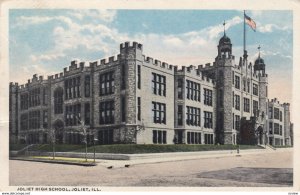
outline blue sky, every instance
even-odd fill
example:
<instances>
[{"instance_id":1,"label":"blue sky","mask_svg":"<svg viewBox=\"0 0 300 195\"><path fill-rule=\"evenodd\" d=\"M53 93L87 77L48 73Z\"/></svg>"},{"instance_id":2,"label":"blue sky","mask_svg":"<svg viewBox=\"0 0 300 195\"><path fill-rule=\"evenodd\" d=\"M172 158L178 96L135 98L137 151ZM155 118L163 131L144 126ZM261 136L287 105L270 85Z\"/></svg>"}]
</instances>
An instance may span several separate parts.
<instances>
[{"instance_id":1,"label":"blue sky","mask_svg":"<svg viewBox=\"0 0 300 195\"><path fill-rule=\"evenodd\" d=\"M144 55L175 65L197 65L212 62L217 54L217 47L218 41L223 34L223 21L226 21L226 33L231 39L233 46L233 54L238 59L242 55L243 39L243 10L237 10L104 10L41 9L37 10L25 9L12 9L9 13L9 21L10 81L17 82L23 84L36 73L45 76L62 72L64 67L68 66L71 60L88 61L94 61L98 59L106 58L119 53L119 44L126 41L138 41L144 45ZM247 26L247 48L250 61L254 61L258 54L257 46L261 45L261 53L265 61L269 78L269 98L278 97L281 102L291 102L292 87L293 45L293 20L292 11L261 11L246 11L247 15L254 19L257 25L256 33Z\"/></svg>"}]
</instances>

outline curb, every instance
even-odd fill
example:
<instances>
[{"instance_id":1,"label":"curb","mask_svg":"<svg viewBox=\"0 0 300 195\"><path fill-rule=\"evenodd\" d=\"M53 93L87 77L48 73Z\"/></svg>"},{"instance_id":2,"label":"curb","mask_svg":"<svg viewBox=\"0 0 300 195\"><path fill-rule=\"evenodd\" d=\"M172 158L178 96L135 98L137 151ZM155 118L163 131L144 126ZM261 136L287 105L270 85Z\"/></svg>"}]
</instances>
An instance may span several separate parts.
<instances>
[{"instance_id":1,"label":"curb","mask_svg":"<svg viewBox=\"0 0 300 195\"><path fill-rule=\"evenodd\" d=\"M97 166L97 164L92 162L93 163L84 163L76 162L72 162L57 160L49 160L39 159L23 158L10 158L10 160L19 160L24 161L41 162L45 163L60 164L72 165L85 166Z\"/></svg>"}]
</instances>

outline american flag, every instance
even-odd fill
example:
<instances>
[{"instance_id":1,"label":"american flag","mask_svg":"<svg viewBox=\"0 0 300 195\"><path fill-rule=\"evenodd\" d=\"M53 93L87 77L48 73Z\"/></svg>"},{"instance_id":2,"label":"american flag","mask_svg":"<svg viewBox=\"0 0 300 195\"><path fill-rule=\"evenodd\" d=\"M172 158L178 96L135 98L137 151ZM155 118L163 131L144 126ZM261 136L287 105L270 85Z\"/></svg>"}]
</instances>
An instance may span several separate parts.
<instances>
[{"instance_id":1,"label":"american flag","mask_svg":"<svg viewBox=\"0 0 300 195\"><path fill-rule=\"evenodd\" d=\"M245 18L245 22L255 31L256 31L256 25L255 21L250 18L250 17L245 14L244 13Z\"/></svg>"}]
</instances>

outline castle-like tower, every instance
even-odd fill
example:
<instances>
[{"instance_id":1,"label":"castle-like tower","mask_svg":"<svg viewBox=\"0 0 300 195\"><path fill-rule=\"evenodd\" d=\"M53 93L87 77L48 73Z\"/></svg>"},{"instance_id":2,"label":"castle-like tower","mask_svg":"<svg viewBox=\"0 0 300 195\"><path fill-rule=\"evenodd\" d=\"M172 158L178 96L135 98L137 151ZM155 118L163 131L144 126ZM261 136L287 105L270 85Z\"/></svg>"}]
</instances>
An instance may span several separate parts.
<instances>
[{"instance_id":1,"label":"castle-like tower","mask_svg":"<svg viewBox=\"0 0 300 195\"><path fill-rule=\"evenodd\" d=\"M235 58L232 51L232 44L224 29L224 33L219 42L218 49L218 53L213 66L205 67L202 70L204 74L215 80L216 86L216 116L216 142L222 144L250 144L257 143L261 144L265 143L265 138L267 130L266 120L267 102L267 74L265 74L265 65L259 55L253 68L252 63L248 63L247 56L247 52L245 51L244 56L239 59L239 64L235 65Z\"/></svg>"}]
</instances>

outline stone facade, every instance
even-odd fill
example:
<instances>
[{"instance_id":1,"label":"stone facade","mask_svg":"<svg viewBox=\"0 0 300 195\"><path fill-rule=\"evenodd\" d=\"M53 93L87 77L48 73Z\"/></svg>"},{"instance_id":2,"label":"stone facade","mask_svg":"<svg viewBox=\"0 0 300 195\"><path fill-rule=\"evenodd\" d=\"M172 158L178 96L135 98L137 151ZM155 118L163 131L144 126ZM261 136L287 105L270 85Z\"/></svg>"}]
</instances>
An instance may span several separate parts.
<instances>
[{"instance_id":1,"label":"stone facade","mask_svg":"<svg viewBox=\"0 0 300 195\"><path fill-rule=\"evenodd\" d=\"M87 130L87 142L92 143L93 140L100 144L125 143L154 144L242 144L240 133L241 121L251 122L250 134L257 136L257 144L263 144L268 134L267 130L269 123L267 115L268 104L267 95L267 74L265 74L265 64L259 56L254 65L248 63L246 54L241 58L238 65L235 64L235 58L232 54L232 46L230 40L224 33L218 44L218 54L213 64L184 67L179 68L143 55L143 45L136 42L131 43L127 42L120 44L120 54L116 57L111 57L107 60L103 59L88 63L72 61L70 66L61 73L45 78L34 75L24 86L17 83L10 83L10 142L45 143L50 141L49 129L55 129L56 141L63 143L81 143L84 139L83 130ZM285 144L290 144L289 125L289 104L283 104L281 110L285 113L282 125L285 130L282 136Z\"/></svg>"}]
</instances>

